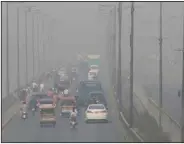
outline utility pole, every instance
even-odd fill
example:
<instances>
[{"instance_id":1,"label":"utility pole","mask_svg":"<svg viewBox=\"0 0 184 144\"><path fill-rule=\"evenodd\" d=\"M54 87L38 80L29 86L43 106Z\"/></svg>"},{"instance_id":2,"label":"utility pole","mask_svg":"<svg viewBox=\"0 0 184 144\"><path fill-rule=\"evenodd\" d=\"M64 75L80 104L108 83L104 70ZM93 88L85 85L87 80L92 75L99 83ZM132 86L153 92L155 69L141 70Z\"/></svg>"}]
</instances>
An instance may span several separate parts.
<instances>
[{"instance_id":1,"label":"utility pole","mask_svg":"<svg viewBox=\"0 0 184 144\"><path fill-rule=\"evenodd\" d=\"M20 85L20 70L19 72L20 68L19 57L19 45L20 47L19 42L19 6L17 9L17 83L18 93L17 93L19 97Z\"/></svg>"},{"instance_id":2,"label":"utility pole","mask_svg":"<svg viewBox=\"0 0 184 144\"><path fill-rule=\"evenodd\" d=\"M112 64L112 60L111 62L112 58L110 57L112 57L111 53L112 45L112 10L110 10L108 17L107 33L107 50L108 64L110 67L109 68L110 76L112 73L112 66L111 68ZM112 81L112 78L111 79Z\"/></svg>"},{"instance_id":3,"label":"utility pole","mask_svg":"<svg viewBox=\"0 0 184 144\"><path fill-rule=\"evenodd\" d=\"M159 127L161 128L162 127L161 122L161 116L162 102L162 45L163 41L162 34L162 2L160 2L160 33L159 44L160 48L159 51L160 55L159 64L159 109L160 107L159 116Z\"/></svg>"},{"instance_id":4,"label":"utility pole","mask_svg":"<svg viewBox=\"0 0 184 144\"><path fill-rule=\"evenodd\" d=\"M114 34L113 29L114 31L114 26L113 15L114 17L113 13L113 9L111 10L110 11L110 23L109 21L110 25L110 41L109 39L110 45L109 57L110 59L110 66L111 66L113 67L110 67L110 73L112 83L114 80L113 81L113 76L114 64L113 66L114 63L113 64L114 56L113 58L114 54L113 56L114 52L113 54L114 50Z\"/></svg>"},{"instance_id":5,"label":"utility pole","mask_svg":"<svg viewBox=\"0 0 184 144\"><path fill-rule=\"evenodd\" d=\"M41 71L45 71L45 56L44 58L45 51L44 53L45 45L45 35L44 37L45 33L45 25L44 20L44 16L43 14L42 21L42 53L43 51L42 56L42 66L43 70Z\"/></svg>"},{"instance_id":6,"label":"utility pole","mask_svg":"<svg viewBox=\"0 0 184 144\"><path fill-rule=\"evenodd\" d=\"M28 38L27 31L27 10L25 10L25 50L26 64L26 72L25 70L26 74L25 77L26 75L26 84L28 84L28 56L27 51L28 53L27 46L28 46L27 41L27 36Z\"/></svg>"},{"instance_id":7,"label":"utility pole","mask_svg":"<svg viewBox=\"0 0 184 144\"><path fill-rule=\"evenodd\" d=\"M184 12L183 14L183 42L182 57L182 95L181 99L182 105L181 103L182 108L181 121L181 142L184 142Z\"/></svg>"},{"instance_id":8,"label":"utility pole","mask_svg":"<svg viewBox=\"0 0 184 144\"><path fill-rule=\"evenodd\" d=\"M32 46L33 60L33 80L35 77L35 49L34 36L34 14L32 14Z\"/></svg>"},{"instance_id":9,"label":"utility pole","mask_svg":"<svg viewBox=\"0 0 184 144\"><path fill-rule=\"evenodd\" d=\"M130 127L134 126L133 125L133 93L134 95L133 88L133 73L134 59L133 60L134 56L134 2L132 2L131 9L131 27L130 42L130 49L131 47L130 58L131 58L130 61L130 116L129 114L130 118L129 118L130 120Z\"/></svg>"},{"instance_id":10,"label":"utility pole","mask_svg":"<svg viewBox=\"0 0 184 144\"><path fill-rule=\"evenodd\" d=\"M40 54L39 43L39 15L37 15L37 49L38 63L38 77L40 74L40 55L39 52Z\"/></svg>"},{"instance_id":11,"label":"utility pole","mask_svg":"<svg viewBox=\"0 0 184 144\"><path fill-rule=\"evenodd\" d=\"M122 16L122 4L120 1L118 4L119 18L119 40L118 55L118 68L116 69L118 69L117 73L118 71L117 78L117 84L118 84L117 88L118 100L119 100L120 108L122 108L122 104L121 97L122 97L121 90L121 78L122 80L121 75L121 32L122 28L121 30Z\"/></svg>"},{"instance_id":12,"label":"utility pole","mask_svg":"<svg viewBox=\"0 0 184 144\"><path fill-rule=\"evenodd\" d=\"M116 59L116 6L112 9L114 9L113 13L114 11L114 16L113 29L113 80L114 80L116 76L115 77L116 71L116 63L115 65ZM114 83L113 84L114 86Z\"/></svg>"},{"instance_id":13,"label":"utility pole","mask_svg":"<svg viewBox=\"0 0 184 144\"><path fill-rule=\"evenodd\" d=\"M9 96L9 5L7 1L6 5L6 9L7 17L6 21L7 27L6 26L7 30L7 36L6 40L7 44L7 48L6 51L7 49L6 54L6 64L7 62L6 73L7 73L6 76L6 95Z\"/></svg>"}]
</instances>

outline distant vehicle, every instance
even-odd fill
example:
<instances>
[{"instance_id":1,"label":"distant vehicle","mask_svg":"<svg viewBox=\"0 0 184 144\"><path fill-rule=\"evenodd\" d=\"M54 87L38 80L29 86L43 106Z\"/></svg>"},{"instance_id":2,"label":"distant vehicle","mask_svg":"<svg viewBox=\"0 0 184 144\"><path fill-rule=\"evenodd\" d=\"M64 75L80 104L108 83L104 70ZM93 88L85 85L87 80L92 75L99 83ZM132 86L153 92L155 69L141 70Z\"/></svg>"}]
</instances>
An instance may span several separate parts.
<instances>
[{"instance_id":1,"label":"distant vehicle","mask_svg":"<svg viewBox=\"0 0 184 144\"><path fill-rule=\"evenodd\" d=\"M91 65L95 65L99 66L100 64L100 55L96 54L91 54L86 57L88 57L88 61L89 67Z\"/></svg>"},{"instance_id":2,"label":"distant vehicle","mask_svg":"<svg viewBox=\"0 0 184 144\"><path fill-rule=\"evenodd\" d=\"M60 91L64 91L65 89L69 89L70 85L70 81L68 80L63 80L65 81L60 81L57 85L58 93Z\"/></svg>"},{"instance_id":3,"label":"distant vehicle","mask_svg":"<svg viewBox=\"0 0 184 144\"><path fill-rule=\"evenodd\" d=\"M98 103L103 104L104 104L105 107L107 107L107 103L106 99L104 95L104 92L102 91L94 91L89 93L88 105L93 104L92 102L94 101L92 101L94 97L97 101L98 99Z\"/></svg>"},{"instance_id":4,"label":"distant vehicle","mask_svg":"<svg viewBox=\"0 0 184 144\"><path fill-rule=\"evenodd\" d=\"M95 72L97 76L99 73L99 66L97 65L90 65L90 71L94 72L94 74Z\"/></svg>"},{"instance_id":5,"label":"distant vehicle","mask_svg":"<svg viewBox=\"0 0 184 144\"><path fill-rule=\"evenodd\" d=\"M63 116L68 116L69 118L71 111L72 113L75 101L75 97L71 96L66 97L62 96L64 97L60 97L60 101L61 101L60 105L61 111L60 115Z\"/></svg>"},{"instance_id":6,"label":"distant vehicle","mask_svg":"<svg viewBox=\"0 0 184 144\"><path fill-rule=\"evenodd\" d=\"M96 91L102 91L102 87L100 81L81 81L79 85L78 92L78 97L77 104L80 106L85 106L87 103L89 95L87 95L91 92Z\"/></svg>"},{"instance_id":7,"label":"distant vehicle","mask_svg":"<svg viewBox=\"0 0 184 144\"><path fill-rule=\"evenodd\" d=\"M83 81L88 79L88 74L89 70L88 63L87 61L80 61L78 65L78 71L79 81Z\"/></svg>"},{"instance_id":8,"label":"distant vehicle","mask_svg":"<svg viewBox=\"0 0 184 144\"><path fill-rule=\"evenodd\" d=\"M99 71L100 59L100 55L94 54L96 55L88 55L88 63L90 70L92 70L96 72L98 76Z\"/></svg>"},{"instance_id":9,"label":"distant vehicle","mask_svg":"<svg viewBox=\"0 0 184 144\"><path fill-rule=\"evenodd\" d=\"M88 80L96 80L97 79L97 75L96 71L90 70L88 73Z\"/></svg>"},{"instance_id":10,"label":"distant vehicle","mask_svg":"<svg viewBox=\"0 0 184 144\"><path fill-rule=\"evenodd\" d=\"M77 67L72 67L71 74L72 79L77 77L78 73Z\"/></svg>"},{"instance_id":11,"label":"distant vehicle","mask_svg":"<svg viewBox=\"0 0 184 144\"><path fill-rule=\"evenodd\" d=\"M85 122L87 123L91 121L91 122L94 121L102 121L107 122L108 120L108 113L106 107L102 104L93 104L89 105L85 113Z\"/></svg>"},{"instance_id":12,"label":"distant vehicle","mask_svg":"<svg viewBox=\"0 0 184 144\"><path fill-rule=\"evenodd\" d=\"M58 71L58 75L66 74L67 72L66 68L64 67L60 68Z\"/></svg>"},{"instance_id":13,"label":"distant vehicle","mask_svg":"<svg viewBox=\"0 0 184 144\"><path fill-rule=\"evenodd\" d=\"M63 91L65 90L63 89L69 89L71 82L67 75L63 75L65 76L57 76L55 79L55 86L54 86L57 90L58 92Z\"/></svg>"},{"instance_id":14,"label":"distant vehicle","mask_svg":"<svg viewBox=\"0 0 184 144\"><path fill-rule=\"evenodd\" d=\"M28 105L29 110L31 107L31 102L32 100L36 100L37 102L37 106L39 106L39 100L45 98L49 97L48 96L45 92L32 92L30 98L29 96Z\"/></svg>"}]
</instances>

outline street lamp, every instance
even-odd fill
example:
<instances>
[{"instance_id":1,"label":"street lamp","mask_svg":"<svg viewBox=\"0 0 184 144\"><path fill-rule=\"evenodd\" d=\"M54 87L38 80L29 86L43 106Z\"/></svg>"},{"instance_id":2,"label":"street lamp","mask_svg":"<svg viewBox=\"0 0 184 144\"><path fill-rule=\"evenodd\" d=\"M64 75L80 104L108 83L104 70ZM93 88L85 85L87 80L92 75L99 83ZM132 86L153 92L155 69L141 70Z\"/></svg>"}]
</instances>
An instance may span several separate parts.
<instances>
[{"instance_id":1,"label":"street lamp","mask_svg":"<svg viewBox=\"0 0 184 144\"><path fill-rule=\"evenodd\" d=\"M6 23L7 27L6 28L7 32L6 45L7 43L6 59L7 63L6 72L7 73L6 76L6 93L8 97L9 95L9 3L12 4L16 4L25 3L23 2L6 2L6 9L7 17L6 21L7 25ZM18 5L17 12L17 91L18 89L17 93L17 97L19 95L20 83L20 79L19 64L19 7Z\"/></svg>"},{"instance_id":2,"label":"street lamp","mask_svg":"<svg viewBox=\"0 0 184 144\"><path fill-rule=\"evenodd\" d=\"M26 64L26 76L25 74L26 78L26 84L28 84L28 52L27 48L28 50L27 37L28 39L27 30L27 14L28 10L26 8L25 15L25 50Z\"/></svg>"},{"instance_id":3,"label":"street lamp","mask_svg":"<svg viewBox=\"0 0 184 144\"><path fill-rule=\"evenodd\" d=\"M39 50L39 24L38 19L39 21L38 16L40 14L40 10L35 7L32 7L31 10L31 12L35 13L37 16L37 51L38 65L38 76L40 73L40 63ZM32 26L33 32L33 37L35 33L34 32L34 27L35 29L34 24L34 15L33 18L33 22ZM33 41L35 42L34 39ZM35 55L35 50L34 53ZM34 73L35 75L35 72Z\"/></svg>"},{"instance_id":4,"label":"street lamp","mask_svg":"<svg viewBox=\"0 0 184 144\"><path fill-rule=\"evenodd\" d=\"M110 68L112 81L113 85L114 89L115 88L116 80L117 82L116 77L116 16L117 10L116 12L117 4L106 5L102 5L102 3L99 7L99 11L103 14L106 15L110 15L109 21L112 22L113 26L111 27L111 31L110 35L111 35L110 37L110 41L109 40L107 41L111 43L110 44L110 48L108 52L108 54L112 55L108 57L110 57L110 65L112 65L112 68ZM106 9L107 11L107 9L111 12L105 12ZM113 17L114 15L114 19ZM113 43L113 47L112 45Z\"/></svg>"}]
</instances>

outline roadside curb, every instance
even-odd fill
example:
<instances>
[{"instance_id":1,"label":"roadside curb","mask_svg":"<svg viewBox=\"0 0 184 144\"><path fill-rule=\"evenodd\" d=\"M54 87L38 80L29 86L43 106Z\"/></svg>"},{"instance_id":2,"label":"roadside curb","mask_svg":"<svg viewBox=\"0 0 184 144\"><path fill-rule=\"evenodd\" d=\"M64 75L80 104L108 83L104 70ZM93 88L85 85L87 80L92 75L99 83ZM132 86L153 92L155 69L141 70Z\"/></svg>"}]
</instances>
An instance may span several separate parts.
<instances>
[{"instance_id":1,"label":"roadside curb","mask_svg":"<svg viewBox=\"0 0 184 144\"><path fill-rule=\"evenodd\" d=\"M11 114L10 118L5 121L4 123L2 122L1 121L2 126L2 130L10 123L14 116L18 113L18 109L16 110L15 108L15 111ZM10 108L15 104L17 103L15 101L14 104L12 104ZM6 113L8 110L5 112ZM18 103L18 105L19 105L19 104Z\"/></svg>"},{"instance_id":2,"label":"roadside curb","mask_svg":"<svg viewBox=\"0 0 184 144\"><path fill-rule=\"evenodd\" d=\"M129 125L129 124L125 118L122 112L119 112L120 115L123 121L130 130L133 135L141 142L145 142L144 141L138 133L138 132L135 131L134 128L130 128Z\"/></svg>"},{"instance_id":3,"label":"roadside curb","mask_svg":"<svg viewBox=\"0 0 184 144\"><path fill-rule=\"evenodd\" d=\"M2 124L2 131L5 127L5 125L6 127L8 123L11 122L11 121L15 115L16 115L18 111L17 111L15 112L14 112L12 116L7 120L3 123L5 124Z\"/></svg>"},{"instance_id":4,"label":"roadside curb","mask_svg":"<svg viewBox=\"0 0 184 144\"><path fill-rule=\"evenodd\" d=\"M130 126L122 112L119 111L119 112L119 114L123 122L130 131L132 134L133 135L135 136L138 141L139 139L139 142L144 142L144 141L138 132L136 132L134 128L130 128ZM116 102L118 108L119 103L119 100L117 99L116 98L114 93L113 92L113 97ZM119 107L118 109L119 110Z\"/></svg>"}]
</instances>

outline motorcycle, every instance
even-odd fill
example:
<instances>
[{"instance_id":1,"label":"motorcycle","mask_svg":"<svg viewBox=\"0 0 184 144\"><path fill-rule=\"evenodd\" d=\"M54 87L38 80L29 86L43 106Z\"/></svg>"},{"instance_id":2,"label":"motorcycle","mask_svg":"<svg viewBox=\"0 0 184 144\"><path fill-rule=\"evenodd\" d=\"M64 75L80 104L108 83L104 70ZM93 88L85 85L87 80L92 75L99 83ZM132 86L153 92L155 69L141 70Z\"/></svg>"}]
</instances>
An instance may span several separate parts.
<instances>
[{"instance_id":1,"label":"motorcycle","mask_svg":"<svg viewBox=\"0 0 184 144\"><path fill-rule=\"evenodd\" d=\"M76 127L75 126L77 125L77 122L73 120L69 122L71 123L70 124L72 129Z\"/></svg>"},{"instance_id":2,"label":"motorcycle","mask_svg":"<svg viewBox=\"0 0 184 144\"><path fill-rule=\"evenodd\" d=\"M34 108L32 108L32 114L34 117L36 109Z\"/></svg>"},{"instance_id":3,"label":"motorcycle","mask_svg":"<svg viewBox=\"0 0 184 144\"><path fill-rule=\"evenodd\" d=\"M27 119L27 114L28 113L24 112L22 114L22 119L25 119L23 120Z\"/></svg>"}]
</instances>

